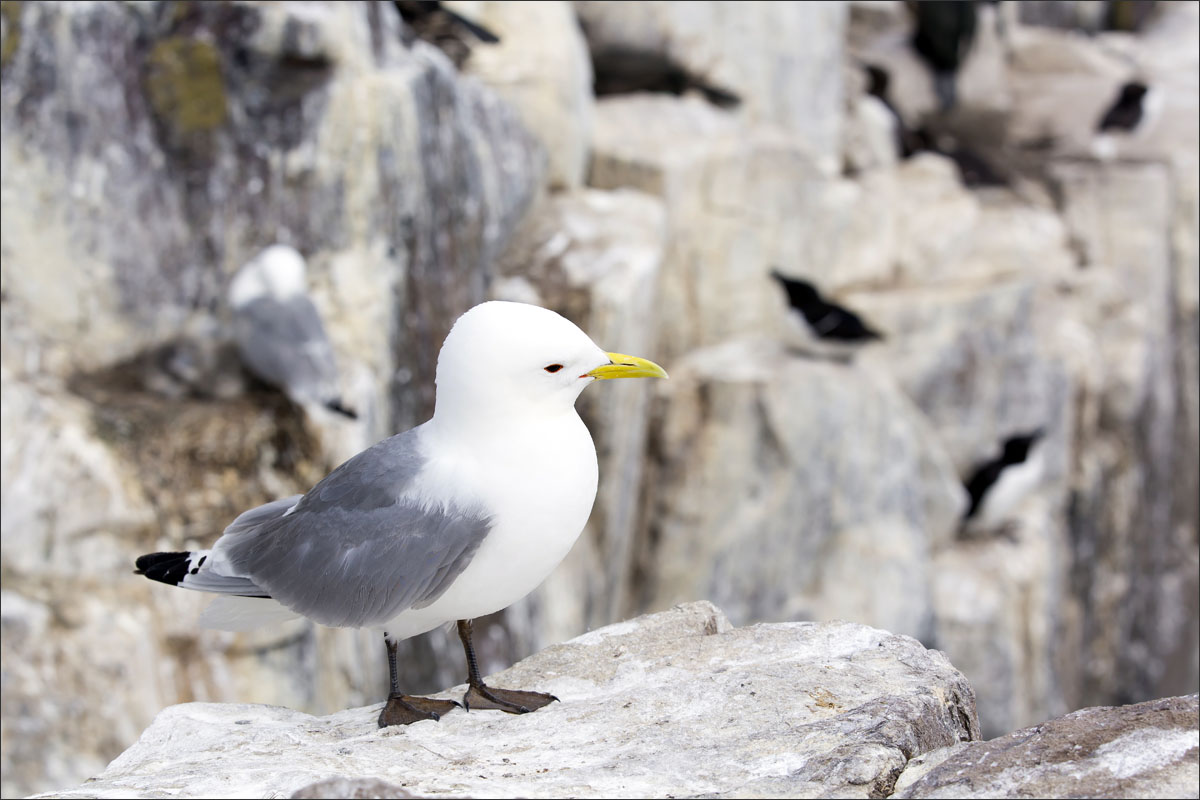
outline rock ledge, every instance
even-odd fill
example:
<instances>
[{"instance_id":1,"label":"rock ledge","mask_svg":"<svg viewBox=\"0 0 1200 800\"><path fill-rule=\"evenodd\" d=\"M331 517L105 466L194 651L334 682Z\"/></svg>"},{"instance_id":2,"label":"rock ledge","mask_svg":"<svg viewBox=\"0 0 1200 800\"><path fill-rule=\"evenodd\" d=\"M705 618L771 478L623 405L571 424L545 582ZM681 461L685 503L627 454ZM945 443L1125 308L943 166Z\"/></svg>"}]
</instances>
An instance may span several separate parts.
<instances>
[{"instance_id":1,"label":"rock ledge","mask_svg":"<svg viewBox=\"0 0 1200 800\"><path fill-rule=\"evenodd\" d=\"M914 639L850 623L783 623L731 628L722 611L703 601L602 628L541 652L490 679L493 684L551 691L563 701L521 718L492 711L454 711L438 721L381 731L374 726L379 704L319 718L279 707L191 702L164 709L134 745L81 788L40 797L285 797L335 777L346 792L370 782L372 796L415 796L636 797L707 795L886 797L910 758L980 736L972 689L941 652L927 650ZM461 697L463 686L442 695Z\"/></svg>"}]
</instances>

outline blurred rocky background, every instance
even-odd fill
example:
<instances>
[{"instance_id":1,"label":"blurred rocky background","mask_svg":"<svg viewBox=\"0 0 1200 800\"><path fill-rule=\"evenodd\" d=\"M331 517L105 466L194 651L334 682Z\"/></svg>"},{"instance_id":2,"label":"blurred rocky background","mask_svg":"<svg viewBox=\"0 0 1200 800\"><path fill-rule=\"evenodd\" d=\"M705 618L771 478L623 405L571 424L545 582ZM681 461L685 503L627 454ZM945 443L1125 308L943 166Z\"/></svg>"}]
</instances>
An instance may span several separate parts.
<instances>
[{"instance_id":1,"label":"blurred rocky background","mask_svg":"<svg viewBox=\"0 0 1200 800\"><path fill-rule=\"evenodd\" d=\"M486 297L536 302L567 314L606 348L655 358L673 380L598 387L580 400L601 454L601 489L589 527L564 564L533 596L482 624L485 673L587 629L686 600L713 600L734 622L845 619L911 635L946 652L975 688L985 738L1077 709L1198 690L1198 446L1200 5L1188 2L968 2L952 12L905 3L445 2L496 42L432 3L43 3L3 1L0 19L2 512L2 791L6 797L79 782L129 746L162 706L190 700L273 703L319 714L381 700L387 688L382 643L373 635L294 624L246 636L194 629L204 598L131 575L136 554L206 546L241 509L306 488L355 450L428 417L437 349L455 316ZM233 345L227 285L240 266L274 242L298 248L339 358L343 395L358 419L307 413L244 374ZM1042 474L999 527L964 536L969 475L1013 434L1041 427ZM809 281L883 335L825 353L769 272ZM416 693L461 682L458 642L438 630L404 645L405 688ZM1131 118L1113 105L1130 83L1146 89Z\"/></svg>"}]
</instances>

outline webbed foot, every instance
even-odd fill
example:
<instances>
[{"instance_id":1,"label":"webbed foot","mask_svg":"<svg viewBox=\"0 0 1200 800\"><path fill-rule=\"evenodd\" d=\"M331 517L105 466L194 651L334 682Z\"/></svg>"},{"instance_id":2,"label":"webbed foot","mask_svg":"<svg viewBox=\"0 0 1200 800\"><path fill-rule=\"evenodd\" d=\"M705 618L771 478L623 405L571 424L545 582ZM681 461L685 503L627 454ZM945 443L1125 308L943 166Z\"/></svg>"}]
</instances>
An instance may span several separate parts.
<instances>
[{"instance_id":1,"label":"webbed foot","mask_svg":"<svg viewBox=\"0 0 1200 800\"><path fill-rule=\"evenodd\" d=\"M423 720L438 720L444 714L461 705L454 701L404 695L390 695L379 717L379 728L397 725L406 725Z\"/></svg>"},{"instance_id":2,"label":"webbed foot","mask_svg":"<svg viewBox=\"0 0 1200 800\"><path fill-rule=\"evenodd\" d=\"M470 686L464 698L463 704L469 710L480 710L495 709L514 714L523 714L539 709L559 699L555 696L539 692L494 688L481 684Z\"/></svg>"}]
</instances>

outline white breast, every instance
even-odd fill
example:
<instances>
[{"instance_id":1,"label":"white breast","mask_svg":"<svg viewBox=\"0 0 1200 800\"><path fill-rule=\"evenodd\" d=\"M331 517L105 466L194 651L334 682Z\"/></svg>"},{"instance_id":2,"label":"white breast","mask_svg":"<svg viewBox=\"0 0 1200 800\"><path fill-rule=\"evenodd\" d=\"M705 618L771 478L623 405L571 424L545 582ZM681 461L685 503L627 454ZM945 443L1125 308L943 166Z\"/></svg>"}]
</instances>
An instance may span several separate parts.
<instances>
[{"instance_id":1,"label":"white breast","mask_svg":"<svg viewBox=\"0 0 1200 800\"><path fill-rule=\"evenodd\" d=\"M452 446L439 441L437 450L444 456L431 462L412 491L432 500L450 486L463 499L474 498L494 515L495 524L466 569L440 599L426 608L406 612L384 626L390 635L401 638L429 630L444 622L478 617L501 610L531 592L559 565L579 536L591 512L597 491L598 469L594 444L586 427L573 410L551 421L539 421L534 429L514 430Z\"/></svg>"},{"instance_id":2,"label":"white breast","mask_svg":"<svg viewBox=\"0 0 1200 800\"><path fill-rule=\"evenodd\" d=\"M1040 447L1027 461L1011 466L1002 471L995 484L988 491L984 498L978 513L978 523L984 526L995 526L1007 521L1026 498L1038 488L1044 474L1044 462Z\"/></svg>"}]
</instances>

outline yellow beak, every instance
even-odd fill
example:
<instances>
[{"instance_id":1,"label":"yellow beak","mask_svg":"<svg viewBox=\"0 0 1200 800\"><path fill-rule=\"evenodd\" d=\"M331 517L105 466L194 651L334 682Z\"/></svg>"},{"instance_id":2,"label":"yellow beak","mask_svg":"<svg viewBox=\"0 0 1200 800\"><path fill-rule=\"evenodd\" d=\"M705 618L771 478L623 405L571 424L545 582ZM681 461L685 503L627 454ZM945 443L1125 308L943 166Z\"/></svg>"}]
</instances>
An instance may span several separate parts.
<instances>
[{"instance_id":1,"label":"yellow beak","mask_svg":"<svg viewBox=\"0 0 1200 800\"><path fill-rule=\"evenodd\" d=\"M647 377L668 378L666 371L660 366L648 360L634 356L615 353L607 353L611 363L598 367L585 374L596 379L632 378Z\"/></svg>"}]
</instances>

